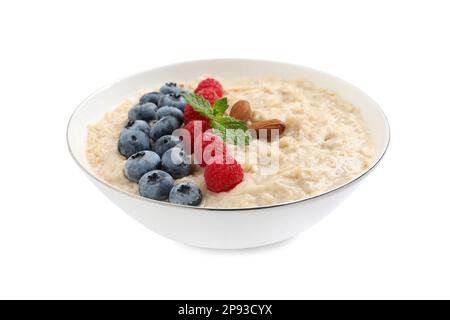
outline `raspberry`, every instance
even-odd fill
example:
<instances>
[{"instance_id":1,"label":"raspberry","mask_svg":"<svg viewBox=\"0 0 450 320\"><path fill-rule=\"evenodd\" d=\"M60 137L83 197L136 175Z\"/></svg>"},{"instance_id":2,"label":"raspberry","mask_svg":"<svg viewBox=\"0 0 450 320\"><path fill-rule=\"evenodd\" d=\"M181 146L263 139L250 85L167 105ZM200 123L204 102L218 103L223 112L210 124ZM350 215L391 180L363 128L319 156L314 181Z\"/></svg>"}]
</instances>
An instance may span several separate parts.
<instances>
[{"instance_id":1,"label":"raspberry","mask_svg":"<svg viewBox=\"0 0 450 320\"><path fill-rule=\"evenodd\" d=\"M229 163L231 163L235 160L228 153L226 147L218 146L214 146L214 152L211 152L211 156L207 154L210 152L209 145L205 155L205 152L204 155L203 161L200 165L203 167L213 163L220 164Z\"/></svg>"},{"instance_id":2,"label":"raspberry","mask_svg":"<svg viewBox=\"0 0 450 320\"><path fill-rule=\"evenodd\" d=\"M195 93L199 94L197 92L205 88L212 88L215 92L219 98L223 96L223 88L219 81L216 80L212 78L208 78L200 82L195 91Z\"/></svg>"},{"instance_id":3,"label":"raspberry","mask_svg":"<svg viewBox=\"0 0 450 320\"><path fill-rule=\"evenodd\" d=\"M212 163L207 165L204 172L204 176L207 188L213 192L219 192L228 191L232 189L243 180L244 175L243 170L241 166L237 161L233 159L232 163Z\"/></svg>"},{"instance_id":4,"label":"raspberry","mask_svg":"<svg viewBox=\"0 0 450 320\"><path fill-rule=\"evenodd\" d=\"M210 163L214 161L220 162L225 162L225 158L227 155L226 145L218 136L214 134L209 131L205 131L201 137L201 141L198 136L194 143L194 152L196 163L199 163L203 167ZM223 158L219 158L220 155Z\"/></svg>"},{"instance_id":5,"label":"raspberry","mask_svg":"<svg viewBox=\"0 0 450 320\"><path fill-rule=\"evenodd\" d=\"M191 151L190 152L192 153L194 144L195 135L201 134L207 130L211 128L209 122L201 120L195 120L188 123L184 126L184 129L188 131L190 135L190 140L188 141L183 141L183 145L184 144L186 149ZM199 129L195 130L195 128Z\"/></svg>"},{"instance_id":6,"label":"raspberry","mask_svg":"<svg viewBox=\"0 0 450 320\"><path fill-rule=\"evenodd\" d=\"M213 88L203 88L197 92L196 91L197 95L201 96L210 102L210 103L212 107L214 103L219 97Z\"/></svg>"},{"instance_id":7,"label":"raspberry","mask_svg":"<svg viewBox=\"0 0 450 320\"><path fill-rule=\"evenodd\" d=\"M194 110L188 103L185 107L184 112L184 121L186 124L192 121L197 120L201 120L206 121L209 123L210 121L211 120L203 116L199 113Z\"/></svg>"}]
</instances>

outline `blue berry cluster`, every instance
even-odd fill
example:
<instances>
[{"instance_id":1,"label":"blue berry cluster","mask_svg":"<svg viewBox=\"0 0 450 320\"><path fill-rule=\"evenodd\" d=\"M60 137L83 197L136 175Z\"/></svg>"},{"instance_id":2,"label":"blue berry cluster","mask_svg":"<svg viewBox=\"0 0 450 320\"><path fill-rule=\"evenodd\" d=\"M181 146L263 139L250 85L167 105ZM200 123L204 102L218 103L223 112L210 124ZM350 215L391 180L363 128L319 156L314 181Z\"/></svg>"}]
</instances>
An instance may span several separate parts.
<instances>
[{"instance_id":1,"label":"blue berry cluster","mask_svg":"<svg viewBox=\"0 0 450 320\"><path fill-rule=\"evenodd\" d=\"M145 94L140 98L139 103L131 108L128 113L128 122L120 133L118 144L118 151L127 159L124 166L124 173L127 179L139 184L139 192L141 196L157 200L167 200L171 203L194 206L198 206L202 200L202 193L198 186L191 182L184 182L176 183L174 179L179 179L188 175L192 168L189 155L185 153L182 142L179 137L172 134L176 129L180 128L184 120L184 109L187 103L181 94L186 91L175 83L170 82L163 85L158 92L152 92Z\"/></svg>"}]
</instances>

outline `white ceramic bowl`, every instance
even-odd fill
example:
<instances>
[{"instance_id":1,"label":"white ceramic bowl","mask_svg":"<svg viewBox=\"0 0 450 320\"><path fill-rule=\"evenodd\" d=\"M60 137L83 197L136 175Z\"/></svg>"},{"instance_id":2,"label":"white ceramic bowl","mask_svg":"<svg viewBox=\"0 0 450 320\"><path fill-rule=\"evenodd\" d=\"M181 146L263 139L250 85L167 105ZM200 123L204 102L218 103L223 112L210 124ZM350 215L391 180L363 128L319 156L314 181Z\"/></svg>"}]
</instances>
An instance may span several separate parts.
<instances>
[{"instance_id":1,"label":"white ceramic bowl","mask_svg":"<svg viewBox=\"0 0 450 320\"><path fill-rule=\"evenodd\" d=\"M134 75L114 83L97 91L85 100L75 111L70 119L67 131L67 139L70 152L77 163L100 190L125 212L150 229L168 238L194 246L225 249L247 248L261 246L285 240L309 228L331 212L363 179L376 165L381 159L386 151L389 141L389 127L385 115L377 104L364 93L352 85L331 75L308 68L290 64L269 61L234 59L219 59L188 62L163 67ZM98 121L104 113L111 110L125 98L136 97L143 91L169 81L178 81L195 79L206 74L210 74L223 77L262 76L272 75L287 78L301 78L312 82L319 86L335 92L348 101L360 108L376 147L376 154L370 167L353 180L335 189L313 197L288 203L252 209L214 209L179 206L148 199L122 191L100 180L94 175L87 162L85 155L85 149L88 124Z\"/></svg>"}]
</instances>

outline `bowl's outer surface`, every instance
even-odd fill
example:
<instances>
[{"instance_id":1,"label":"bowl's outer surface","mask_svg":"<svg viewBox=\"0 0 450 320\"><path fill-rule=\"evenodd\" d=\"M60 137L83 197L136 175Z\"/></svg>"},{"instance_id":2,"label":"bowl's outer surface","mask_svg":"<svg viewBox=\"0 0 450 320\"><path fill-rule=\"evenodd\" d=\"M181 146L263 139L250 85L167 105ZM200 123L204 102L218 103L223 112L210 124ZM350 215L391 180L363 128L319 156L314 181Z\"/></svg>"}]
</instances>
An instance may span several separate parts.
<instances>
[{"instance_id":1,"label":"bowl's outer surface","mask_svg":"<svg viewBox=\"0 0 450 320\"><path fill-rule=\"evenodd\" d=\"M303 231L316 223L335 208L356 186L379 161L386 151L389 141L389 128L385 115L376 103L360 90L346 82L328 74L308 68L290 64L266 61L238 59L222 59L196 61L167 66L141 73L119 81L96 92L86 99L76 110L72 116L68 126L67 137L69 148L75 160L102 192L127 213L149 228L162 235L177 241L200 247L228 249L256 247L282 241ZM188 208L161 203L122 192L96 178L89 167L85 154L87 126L99 120L105 112L110 111L126 98L134 98L140 93L155 88L168 81L191 81L207 75L225 78L260 76L277 76L287 79L295 79L299 78L311 81L317 85L335 92L348 101L360 108L376 147L376 154L372 167L351 182L327 193L308 199L284 205L250 210L207 210L203 208Z\"/></svg>"}]
</instances>

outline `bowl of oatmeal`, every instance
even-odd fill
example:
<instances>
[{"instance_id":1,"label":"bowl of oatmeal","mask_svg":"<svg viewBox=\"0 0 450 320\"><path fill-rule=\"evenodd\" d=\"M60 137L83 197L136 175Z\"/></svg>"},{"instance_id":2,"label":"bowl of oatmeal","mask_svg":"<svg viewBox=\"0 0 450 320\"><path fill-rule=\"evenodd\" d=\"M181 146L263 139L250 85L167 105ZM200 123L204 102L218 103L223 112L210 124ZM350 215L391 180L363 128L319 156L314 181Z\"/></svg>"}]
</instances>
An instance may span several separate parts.
<instances>
[{"instance_id":1,"label":"bowl of oatmeal","mask_svg":"<svg viewBox=\"0 0 450 320\"><path fill-rule=\"evenodd\" d=\"M349 83L323 72L296 65L268 61L237 59L222 59L188 62L167 66L134 75L99 90L86 99L74 112L69 122L67 134L69 148L74 160L101 191L134 219L163 236L190 245L211 248L230 249L255 247L282 241L307 229L332 211L377 165L386 151L389 141L389 126L383 111L370 97ZM221 146L213 152L198 153L196 146ZM243 133L242 140L227 133L237 128ZM181 165L173 159L182 155L186 163ZM183 132L192 133L192 140L183 136ZM204 126L195 132L197 123ZM215 143L205 142L210 136ZM162 145L169 140L170 147Z\"/></svg>"}]
</instances>

